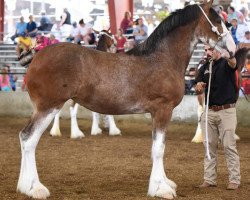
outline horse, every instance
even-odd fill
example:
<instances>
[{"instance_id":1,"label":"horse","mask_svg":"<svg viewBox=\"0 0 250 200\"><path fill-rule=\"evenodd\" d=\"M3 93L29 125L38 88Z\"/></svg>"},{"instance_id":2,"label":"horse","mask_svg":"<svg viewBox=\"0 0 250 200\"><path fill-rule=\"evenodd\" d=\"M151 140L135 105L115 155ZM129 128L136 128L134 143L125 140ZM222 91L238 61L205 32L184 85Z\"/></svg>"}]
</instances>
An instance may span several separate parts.
<instances>
[{"instance_id":1,"label":"horse","mask_svg":"<svg viewBox=\"0 0 250 200\"><path fill-rule=\"evenodd\" d=\"M184 80L185 72L194 49L199 39L204 43L208 43L218 49L225 48L234 53L236 48L233 39L221 18L212 7L212 1L208 0L202 5L194 4L174 12L160 23L151 35L143 42L124 54L114 54L81 47L70 43L61 43L47 47L35 55L27 71L27 88L34 107L34 111L27 125L20 131L19 135L21 146L21 166L17 189L20 192L34 198L45 199L50 195L49 191L41 182L38 175L35 158L35 150L42 134L67 100L71 99L83 106L98 113L116 115L142 113L150 113L152 117L152 151L151 155L153 163L149 181L148 196L172 199L176 196L176 184L166 176L163 161L166 139L166 134L173 110L181 101L184 95Z\"/></svg>"},{"instance_id":2,"label":"horse","mask_svg":"<svg viewBox=\"0 0 250 200\"><path fill-rule=\"evenodd\" d=\"M237 66L238 66L236 74L237 80L237 98L239 97L239 93L240 87L242 83L242 78L241 73L242 69L245 65L245 64L249 50L248 48L240 48L236 50L235 57L237 62ZM199 94L201 95L197 95L198 103L197 115L198 117L198 124L196 130L195 136L193 138L191 142L198 143L202 143L203 141L203 136L201 127L200 122L200 118L205 108L204 107L205 98L204 94ZM240 138L235 132L234 137L236 140L240 140Z\"/></svg>"},{"instance_id":3,"label":"horse","mask_svg":"<svg viewBox=\"0 0 250 200\"><path fill-rule=\"evenodd\" d=\"M71 105L70 106L71 126L71 133L70 137L73 139L81 138L84 137L84 134L80 129L78 125L76 115L77 117L77 112L79 104L78 104L73 101ZM96 49L104 52L109 51L110 47L112 46L114 42L112 36L112 34L105 30L100 31L102 32L98 32L99 36L99 40ZM121 132L119 128L117 128L113 115L106 115L104 119L104 124L105 128L109 128L109 135L115 136L116 135L121 135ZM92 122L91 135L97 135L102 133L102 129L99 126L100 118L100 114L96 113L97 112L92 112ZM53 136L61 136L61 133L59 123L60 112L58 112L55 116L53 125L50 131L50 135Z\"/></svg>"}]
</instances>

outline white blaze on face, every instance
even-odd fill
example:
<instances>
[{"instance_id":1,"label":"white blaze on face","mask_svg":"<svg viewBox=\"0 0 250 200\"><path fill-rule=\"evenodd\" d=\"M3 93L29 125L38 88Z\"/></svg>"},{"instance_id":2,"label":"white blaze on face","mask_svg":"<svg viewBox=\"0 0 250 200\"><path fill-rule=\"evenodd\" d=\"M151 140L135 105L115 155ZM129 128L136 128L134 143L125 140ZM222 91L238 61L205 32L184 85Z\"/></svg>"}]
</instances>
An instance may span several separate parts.
<instances>
[{"instance_id":1,"label":"white blaze on face","mask_svg":"<svg viewBox=\"0 0 250 200\"><path fill-rule=\"evenodd\" d=\"M223 21L221 23L223 29L223 33L227 33L226 34L223 38L223 42L226 46L229 51L235 53L236 49L236 46L232 36L229 32Z\"/></svg>"}]
</instances>

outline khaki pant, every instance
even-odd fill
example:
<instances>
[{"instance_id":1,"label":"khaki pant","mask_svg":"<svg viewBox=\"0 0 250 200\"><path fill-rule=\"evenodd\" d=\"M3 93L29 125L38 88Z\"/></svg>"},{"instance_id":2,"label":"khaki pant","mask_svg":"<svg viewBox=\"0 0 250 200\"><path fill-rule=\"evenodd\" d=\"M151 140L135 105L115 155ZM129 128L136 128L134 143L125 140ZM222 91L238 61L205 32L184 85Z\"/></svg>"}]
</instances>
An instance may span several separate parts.
<instances>
[{"instance_id":1,"label":"khaki pant","mask_svg":"<svg viewBox=\"0 0 250 200\"><path fill-rule=\"evenodd\" d=\"M223 144L226 159L229 176L229 182L232 183L240 184L240 166L239 157L236 146L236 140L234 137L237 122L236 115L236 108L230 108L222 110L216 112L210 109L209 108L208 115L208 137L211 160L208 159L206 154L204 160L204 179L207 183L216 185L217 171L217 155L218 143L220 139L222 146ZM206 141L205 132L205 111L201 117L201 125L204 139ZM205 151L206 151L206 143L204 140Z\"/></svg>"}]
</instances>

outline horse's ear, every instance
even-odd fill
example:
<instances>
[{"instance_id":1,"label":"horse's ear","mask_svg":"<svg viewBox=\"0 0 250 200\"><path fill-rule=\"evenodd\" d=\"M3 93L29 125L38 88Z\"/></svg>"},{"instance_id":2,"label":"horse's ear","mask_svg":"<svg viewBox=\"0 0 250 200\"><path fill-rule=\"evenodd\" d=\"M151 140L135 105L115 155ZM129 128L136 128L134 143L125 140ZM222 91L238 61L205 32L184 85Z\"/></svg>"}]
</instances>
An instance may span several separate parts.
<instances>
[{"instance_id":1,"label":"horse's ear","mask_svg":"<svg viewBox=\"0 0 250 200\"><path fill-rule=\"evenodd\" d=\"M213 3L213 0L204 0L204 5L203 9L206 11L210 11L208 10L212 7Z\"/></svg>"}]
</instances>

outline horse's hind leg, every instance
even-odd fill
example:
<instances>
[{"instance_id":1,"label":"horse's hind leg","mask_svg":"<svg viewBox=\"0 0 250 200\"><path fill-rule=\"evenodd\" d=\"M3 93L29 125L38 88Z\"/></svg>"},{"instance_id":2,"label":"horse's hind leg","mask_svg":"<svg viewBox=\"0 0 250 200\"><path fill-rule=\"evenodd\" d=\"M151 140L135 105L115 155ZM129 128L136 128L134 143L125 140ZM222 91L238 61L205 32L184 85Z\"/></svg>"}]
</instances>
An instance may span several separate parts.
<instances>
[{"instance_id":1,"label":"horse's hind leg","mask_svg":"<svg viewBox=\"0 0 250 200\"><path fill-rule=\"evenodd\" d=\"M92 119L93 117L91 131L91 135L98 135L102 133L102 128L101 130L99 126L100 120L100 114L95 112L92 112Z\"/></svg>"},{"instance_id":2,"label":"horse's hind leg","mask_svg":"<svg viewBox=\"0 0 250 200\"><path fill-rule=\"evenodd\" d=\"M166 135L167 126L170 120L172 112L172 107L165 107L165 110L163 106L159 108L159 109L156 113L152 115L153 121L153 136L152 155L153 165L151 174L150 179L148 194L149 195L153 197L159 197L163 198L172 199L176 196L176 184L172 181L168 179L165 173L164 168L163 159L165 147Z\"/></svg>"},{"instance_id":3,"label":"horse's hind leg","mask_svg":"<svg viewBox=\"0 0 250 200\"><path fill-rule=\"evenodd\" d=\"M109 126L109 135L113 136L117 135L121 135L121 131L120 130L116 125L114 118L114 116L112 115L107 115Z\"/></svg>"},{"instance_id":4,"label":"horse's hind leg","mask_svg":"<svg viewBox=\"0 0 250 200\"><path fill-rule=\"evenodd\" d=\"M85 137L83 132L80 130L77 122L77 113L79 104L75 103L73 103L73 106L70 106L71 122L71 138L74 139Z\"/></svg>"},{"instance_id":5,"label":"horse's hind leg","mask_svg":"<svg viewBox=\"0 0 250 200\"><path fill-rule=\"evenodd\" d=\"M22 157L21 162L21 166L19 178L17 187L17 191L19 191L33 198L46 199L50 194L48 190L39 180L36 165L35 154L35 150L40 138L42 134L48 126L53 119L55 115L59 110L55 109L51 109L44 111L38 111L34 113L28 125L21 131L19 135L21 146Z\"/></svg>"},{"instance_id":6,"label":"horse's hind leg","mask_svg":"<svg viewBox=\"0 0 250 200\"><path fill-rule=\"evenodd\" d=\"M59 120L61 111L59 111L55 116L52 128L51 127L50 134L52 136L61 136L60 125Z\"/></svg>"}]
</instances>

